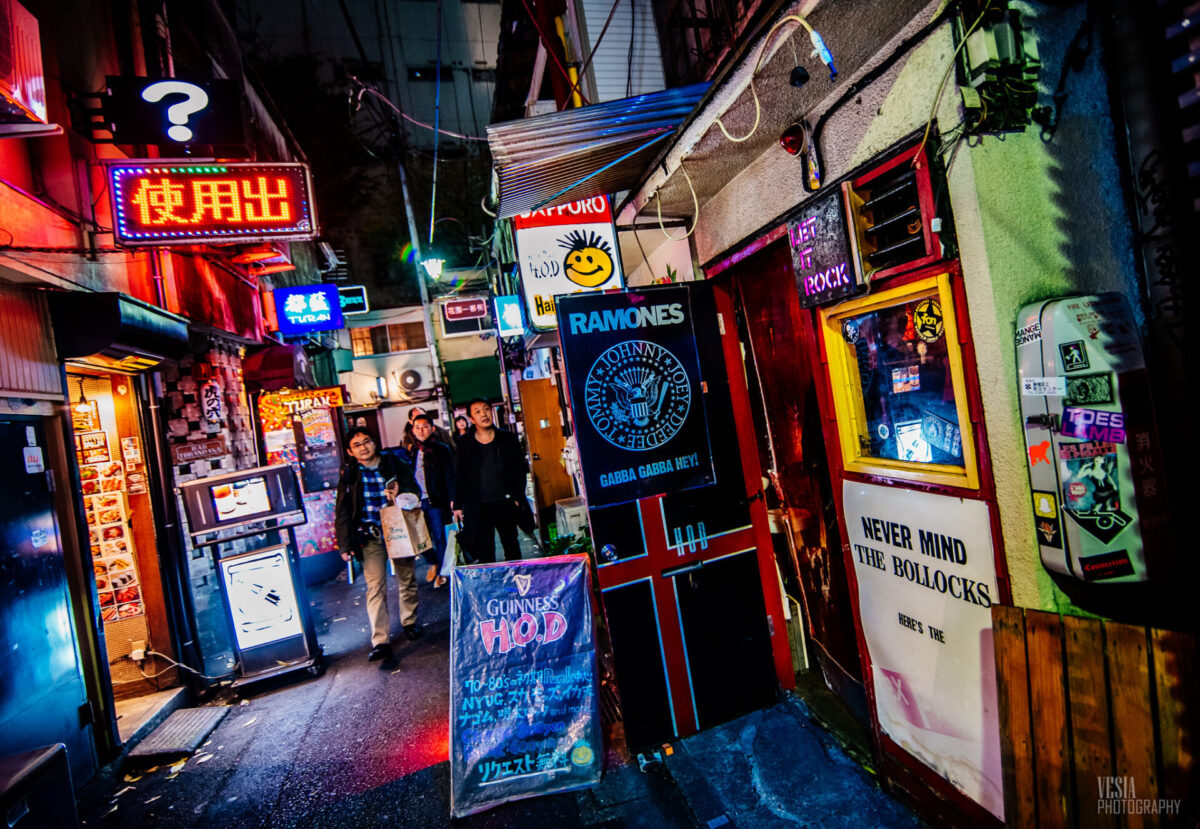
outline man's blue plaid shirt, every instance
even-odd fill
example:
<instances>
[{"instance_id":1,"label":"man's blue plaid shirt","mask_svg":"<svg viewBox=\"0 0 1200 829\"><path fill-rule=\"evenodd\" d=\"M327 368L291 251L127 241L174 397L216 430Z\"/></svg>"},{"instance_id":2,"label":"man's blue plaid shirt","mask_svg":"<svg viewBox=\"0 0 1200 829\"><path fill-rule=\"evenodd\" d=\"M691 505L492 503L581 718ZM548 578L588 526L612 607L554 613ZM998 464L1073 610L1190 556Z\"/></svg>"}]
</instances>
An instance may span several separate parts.
<instances>
[{"instance_id":1,"label":"man's blue plaid shirt","mask_svg":"<svg viewBox=\"0 0 1200 829\"><path fill-rule=\"evenodd\" d=\"M385 488L386 481L378 468L371 469L360 465L363 489L363 508L360 521L364 525L380 525L380 511L387 503Z\"/></svg>"}]
</instances>

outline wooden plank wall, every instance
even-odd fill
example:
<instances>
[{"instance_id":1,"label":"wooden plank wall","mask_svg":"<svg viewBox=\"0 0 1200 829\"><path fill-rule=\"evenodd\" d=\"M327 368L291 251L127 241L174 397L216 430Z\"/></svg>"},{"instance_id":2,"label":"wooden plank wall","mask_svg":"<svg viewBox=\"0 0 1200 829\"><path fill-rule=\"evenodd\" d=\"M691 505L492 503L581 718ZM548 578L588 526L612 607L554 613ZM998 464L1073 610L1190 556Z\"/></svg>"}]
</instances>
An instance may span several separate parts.
<instances>
[{"instance_id":1,"label":"wooden plank wall","mask_svg":"<svg viewBox=\"0 0 1200 829\"><path fill-rule=\"evenodd\" d=\"M1002 606L992 606L1007 825L1019 827L1167 827L1200 825L1200 768L1196 761L1200 731L1200 676L1195 635Z\"/></svg>"}]
</instances>

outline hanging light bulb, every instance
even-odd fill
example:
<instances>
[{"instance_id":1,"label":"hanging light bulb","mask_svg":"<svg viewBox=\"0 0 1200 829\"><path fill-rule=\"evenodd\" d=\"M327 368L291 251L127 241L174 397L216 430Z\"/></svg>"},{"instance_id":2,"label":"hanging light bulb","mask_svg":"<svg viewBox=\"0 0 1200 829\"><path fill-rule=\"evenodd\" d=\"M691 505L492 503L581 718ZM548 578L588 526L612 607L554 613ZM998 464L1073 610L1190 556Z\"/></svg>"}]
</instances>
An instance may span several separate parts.
<instances>
[{"instance_id":1,"label":"hanging light bulb","mask_svg":"<svg viewBox=\"0 0 1200 829\"><path fill-rule=\"evenodd\" d=\"M91 410L91 406L85 395L82 378L79 378L80 401L74 406L74 411L79 414L84 415L89 414Z\"/></svg>"}]
</instances>

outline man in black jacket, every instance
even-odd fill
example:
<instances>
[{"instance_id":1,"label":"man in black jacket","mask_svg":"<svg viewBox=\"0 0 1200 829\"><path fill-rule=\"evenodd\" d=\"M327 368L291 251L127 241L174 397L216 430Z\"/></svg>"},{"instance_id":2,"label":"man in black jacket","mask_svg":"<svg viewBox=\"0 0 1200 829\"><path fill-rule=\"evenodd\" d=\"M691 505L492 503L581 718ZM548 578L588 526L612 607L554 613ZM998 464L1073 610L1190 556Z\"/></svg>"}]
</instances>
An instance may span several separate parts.
<instances>
[{"instance_id":1,"label":"man in black jacket","mask_svg":"<svg viewBox=\"0 0 1200 829\"><path fill-rule=\"evenodd\" d=\"M434 587L443 587L448 580L440 575L446 548L446 525L450 515L450 506L454 499L455 486L453 453L448 445L438 439L432 419L429 415L422 413L415 416L412 421L414 442L411 452L413 459L414 475L421 490L420 496L423 513L433 541L433 548L425 554L432 565L427 580L434 583Z\"/></svg>"},{"instance_id":2,"label":"man in black jacket","mask_svg":"<svg viewBox=\"0 0 1200 829\"><path fill-rule=\"evenodd\" d=\"M525 491L528 466L525 455L515 434L494 426L491 405L482 398L470 401L467 412L475 427L474 431L460 438L456 462L456 488L453 506L455 520L461 520L463 527L460 538L466 549L480 562L495 562L495 533L499 532L506 561L521 559L517 533L517 523L520 512L527 509Z\"/></svg>"},{"instance_id":3,"label":"man in black jacket","mask_svg":"<svg viewBox=\"0 0 1200 829\"><path fill-rule=\"evenodd\" d=\"M419 496L420 491L410 466L389 452L380 453L374 436L364 428L353 428L346 437L347 453L351 459L342 469L338 486L335 510L335 526L339 548L344 560L349 561L352 554L360 559L367 584L366 601L371 630L372 649L368 658L372 661L391 658L390 625L386 597L388 554L382 539L379 511L401 492L409 492ZM413 558L396 559L401 620L407 639L414 640L421 636L417 623L418 595Z\"/></svg>"}]
</instances>

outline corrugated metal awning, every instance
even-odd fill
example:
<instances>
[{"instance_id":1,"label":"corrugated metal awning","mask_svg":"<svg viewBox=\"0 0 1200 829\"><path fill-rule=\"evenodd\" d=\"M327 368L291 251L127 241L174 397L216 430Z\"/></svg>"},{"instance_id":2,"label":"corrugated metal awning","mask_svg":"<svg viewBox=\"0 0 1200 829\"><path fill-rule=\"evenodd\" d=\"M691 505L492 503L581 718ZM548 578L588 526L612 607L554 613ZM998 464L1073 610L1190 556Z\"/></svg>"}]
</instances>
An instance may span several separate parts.
<instances>
[{"instance_id":1,"label":"corrugated metal awning","mask_svg":"<svg viewBox=\"0 0 1200 829\"><path fill-rule=\"evenodd\" d=\"M704 83L488 126L487 130L493 161L499 179L500 195L499 216L505 218L544 207L626 190L635 185L666 139L688 118L710 86Z\"/></svg>"}]
</instances>

